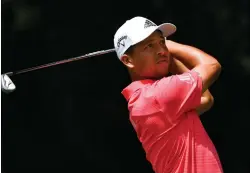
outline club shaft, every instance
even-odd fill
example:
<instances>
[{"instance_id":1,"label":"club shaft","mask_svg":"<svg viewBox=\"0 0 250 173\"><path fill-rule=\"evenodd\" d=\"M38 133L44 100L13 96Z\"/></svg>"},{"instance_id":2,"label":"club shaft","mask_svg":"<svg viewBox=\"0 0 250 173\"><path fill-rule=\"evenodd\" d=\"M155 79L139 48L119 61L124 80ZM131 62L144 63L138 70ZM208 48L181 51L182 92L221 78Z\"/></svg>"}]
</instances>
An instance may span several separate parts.
<instances>
[{"instance_id":1,"label":"club shaft","mask_svg":"<svg viewBox=\"0 0 250 173\"><path fill-rule=\"evenodd\" d=\"M45 64L44 65L34 66L36 67L27 68L25 69L12 72L9 72L5 73L6 75L11 76L19 74L26 73L32 71L41 69L46 68L53 66L54 66L67 63L74 61L80 60L88 58L95 56L101 55L113 52L115 51L114 47L113 49L110 49L98 51L91 53L90 53L80 56L72 58L66 59L59 61L54 62Z\"/></svg>"}]
</instances>

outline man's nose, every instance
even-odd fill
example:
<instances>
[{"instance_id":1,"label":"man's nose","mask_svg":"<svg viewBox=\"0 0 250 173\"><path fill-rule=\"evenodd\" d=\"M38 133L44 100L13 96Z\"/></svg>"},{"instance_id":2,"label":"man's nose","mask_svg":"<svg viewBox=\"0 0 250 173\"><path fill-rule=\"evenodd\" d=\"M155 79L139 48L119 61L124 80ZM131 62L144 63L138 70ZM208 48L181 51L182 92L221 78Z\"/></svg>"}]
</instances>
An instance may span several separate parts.
<instances>
[{"instance_id":1,"label":"man's nose","mask_svg":"<svg viewBox=\"0 0 250 173\"><path fill-rule=\"evenodd\" d=\"M160 56L165 56L165 51L161 50L163 51L159 51L158 54Z\"/></svg>"},{"instance_id":2,"label":"man's nose","mask_svg":"<svg viewBox=\"0 0 250 173\"><path fill-rule=\"evenodd\" d=\"M157 54L160 56L166 56L168 51L168 50L165 49L161 47L159 47L157 51Z\"/></svg>"},{"instance_id":3,"label":"man's nose","mask_svg":"<svg viewBox=\"0 0 250 173\"><path fill-rule=\"evenodd\" d=\"M157 55L160 56L167 56L169 51L168 52L168 48L165 44L163 45L161 41L160 44L159 42L156 46L157 48L156 52L157 50Z\"/></svg>"}]
</instances>

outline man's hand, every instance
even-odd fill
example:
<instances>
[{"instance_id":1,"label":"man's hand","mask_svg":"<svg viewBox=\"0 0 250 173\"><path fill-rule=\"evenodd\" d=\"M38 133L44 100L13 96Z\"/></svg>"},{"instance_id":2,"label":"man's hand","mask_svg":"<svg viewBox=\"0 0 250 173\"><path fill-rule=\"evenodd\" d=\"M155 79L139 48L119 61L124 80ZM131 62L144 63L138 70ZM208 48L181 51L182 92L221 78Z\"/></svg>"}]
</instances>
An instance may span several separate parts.
<instances>
[{"instance_id":1,"label":"man's hand","mask_svg":"<svg viewBox=\"0 0 250 173\"><path fill-rule=\"evenodd\" d=\"M16 88L16 87L15 85L9 77L8 75L4 74L2 74L1 77L1 90L5 93L9 93L13 92Z\"/></svg>"}]
</instances>

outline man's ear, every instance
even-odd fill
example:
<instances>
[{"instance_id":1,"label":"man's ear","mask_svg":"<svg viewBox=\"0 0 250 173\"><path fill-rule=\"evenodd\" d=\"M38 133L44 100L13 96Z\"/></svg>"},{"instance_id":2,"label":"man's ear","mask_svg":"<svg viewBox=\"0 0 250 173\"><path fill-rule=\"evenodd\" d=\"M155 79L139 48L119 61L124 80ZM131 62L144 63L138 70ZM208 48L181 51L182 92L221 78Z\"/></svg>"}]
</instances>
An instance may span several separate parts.
<instances>
[{"instance_id":1,"label":"man's ear","mask_svg":"<svg viewBox=\"0 0 250 173\"><path fill-rule=\"evenodd\" d=\"M125 66L127 66L129 68L133 68L134 66L134 62L131 56L130 56L126 54L124 54L123 56L122 54L121 60Z\"/></svg>"}]
</instances>

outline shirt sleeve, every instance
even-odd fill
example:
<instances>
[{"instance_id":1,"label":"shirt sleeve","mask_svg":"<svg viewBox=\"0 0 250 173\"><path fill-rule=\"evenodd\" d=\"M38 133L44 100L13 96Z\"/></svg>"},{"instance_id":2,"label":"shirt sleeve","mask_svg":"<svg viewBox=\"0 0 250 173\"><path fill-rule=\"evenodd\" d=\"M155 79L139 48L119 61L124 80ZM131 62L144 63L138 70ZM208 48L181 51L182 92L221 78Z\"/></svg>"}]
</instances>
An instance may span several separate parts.
<instances>
[{"instance_id":1,"label":"shirt sleeve","mask_svg":"<svg viewBox=\"0 0 250 173\"><path fill-rule=\"evenodd\" d=\"M158 103L160 107L161 111L165 112L168 117L172 121L177 118L184 113L196 108L196 107L200 105L200 103L202 92L202 80L198 73L194 71L190 71L179 75L175 75L168 77L166 77L160 80L155 84L156 100Z\"/></svg>"}]
</instances>

